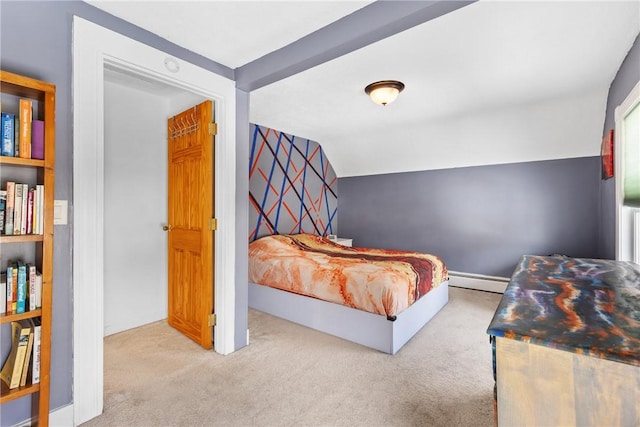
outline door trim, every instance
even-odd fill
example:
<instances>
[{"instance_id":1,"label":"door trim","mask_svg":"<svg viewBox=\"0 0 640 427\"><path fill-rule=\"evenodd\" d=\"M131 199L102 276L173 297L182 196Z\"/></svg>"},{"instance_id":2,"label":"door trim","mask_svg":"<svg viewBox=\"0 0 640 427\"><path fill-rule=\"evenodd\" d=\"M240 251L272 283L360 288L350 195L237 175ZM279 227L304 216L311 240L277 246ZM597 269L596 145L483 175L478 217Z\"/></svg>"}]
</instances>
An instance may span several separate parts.
<instances>
[{"instance_id":1,"label":"door trim","mask_svg":"<svg viewBox=\"0 0 640 427\"><path fill-rule=\"evenodd\" d=\"M615 259L625 261L633 261L634 257L634 232L633 213L636 209L623 205L624 199L624 190L623 186L624 176L624 168L622 155L624 144L624 132L623 123L624 119L640 101L640 82L638 82L619 106L615 108L614 113L615 126L614 141L614 157L615 191Z\"/></svg>"},{"instance_id":2,"label":"door trim","mask_svg":"<svg viewBox=\"0 0 640 427\"><path fill-rule=\"evenodd\" d=\"M235 138L236 128L235 83L231 80L184 61L174 58L163 52L76 16L73 16L73 148L74 152L73 175L73 371L74 423L78 425L102 413L103 405L103 337L104 333L103 276L104 120L104 64L107 63L146 78L158 80L214 100L216 105L216 119L220 126L215 149L216 213L220 226L215 235L215 309L219 323L214 329L214 350L224 355L234 351L235 310ZM165 59L179 64L179 71L174 73L165 68Z\"/></svg>"}]
</instances>

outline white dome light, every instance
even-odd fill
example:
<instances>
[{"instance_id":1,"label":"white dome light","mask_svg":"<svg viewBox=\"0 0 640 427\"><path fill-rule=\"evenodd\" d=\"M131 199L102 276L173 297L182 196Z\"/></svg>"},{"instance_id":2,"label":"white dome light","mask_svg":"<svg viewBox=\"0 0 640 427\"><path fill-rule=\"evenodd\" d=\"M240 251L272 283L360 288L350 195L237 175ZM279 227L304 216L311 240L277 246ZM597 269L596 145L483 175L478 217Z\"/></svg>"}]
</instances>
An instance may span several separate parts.
<instances>
[{"instance_id":1,"label":"white dome light","mask_svg":"<svg viewBox=\"0 0 640 427\"><path fill-rule=\"evenodd\" d=\"M393 80L386 80L369 84L365 89L365 91L370 97L373 102L385 106L395 100L400 92L404 89L405 85L401 82Z\"/></svg>"}]
</instances>

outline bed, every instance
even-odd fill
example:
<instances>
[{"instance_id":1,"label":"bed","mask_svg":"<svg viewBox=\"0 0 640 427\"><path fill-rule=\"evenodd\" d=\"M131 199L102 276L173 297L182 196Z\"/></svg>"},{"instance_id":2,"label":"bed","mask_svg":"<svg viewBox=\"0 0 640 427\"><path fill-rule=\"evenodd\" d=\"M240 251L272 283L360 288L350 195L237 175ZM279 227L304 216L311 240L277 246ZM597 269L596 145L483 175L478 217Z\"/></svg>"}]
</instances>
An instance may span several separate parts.
<instances>
[{"instance_id":1,"label":"bed","mask_svg":"<svg viewBox=\"0 0 640 427\"><path fill-rule=\"evenodd\" d=\"M420 330L448 301L448 275L446 267L440 258L434 255L414 252L364 248L354 248L340 245L322 237L308 234L265 236L249 244L249 306L253 308L393 355Z\"/></svg>"}]
</instances>

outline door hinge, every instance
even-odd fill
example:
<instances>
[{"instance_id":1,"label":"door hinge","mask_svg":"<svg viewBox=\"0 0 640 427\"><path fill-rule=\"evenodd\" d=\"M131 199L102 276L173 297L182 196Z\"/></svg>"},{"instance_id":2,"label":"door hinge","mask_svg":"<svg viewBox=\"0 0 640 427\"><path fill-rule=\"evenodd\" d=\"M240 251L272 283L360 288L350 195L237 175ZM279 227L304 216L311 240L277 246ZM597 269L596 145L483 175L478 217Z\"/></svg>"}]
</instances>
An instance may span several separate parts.
<instances>
[{"instance_id":1,"label":"door hinge","mask_svg":"<svg viewBox=\"0 0 640 427\"><path fill-rule=\"evenodd\" d=\"M213 122L209 123L209 135L217 135L218 131L218 128L217 123Z\"/></svg>"},{"instance_id":2,"label":"door hinge","mask_svg":"<svg viewBox=\"0 0 640 427\"><path fill-rule=\"evenodd\" d=\"M216 231L218 227L218 223L216 218L211 218L209 223L209 227L211 231Z\"/></svg>"},{"instance_id":3,"label":"door hinge","mask_svg":"<svg viewBox=\"0 0 640 427\"><path fill-rule=\"evenodd\" d=\"M209 327L212 327L216 325L216 314L209 314L207 318L207 323Z\"/></svg>"}]
</instances>

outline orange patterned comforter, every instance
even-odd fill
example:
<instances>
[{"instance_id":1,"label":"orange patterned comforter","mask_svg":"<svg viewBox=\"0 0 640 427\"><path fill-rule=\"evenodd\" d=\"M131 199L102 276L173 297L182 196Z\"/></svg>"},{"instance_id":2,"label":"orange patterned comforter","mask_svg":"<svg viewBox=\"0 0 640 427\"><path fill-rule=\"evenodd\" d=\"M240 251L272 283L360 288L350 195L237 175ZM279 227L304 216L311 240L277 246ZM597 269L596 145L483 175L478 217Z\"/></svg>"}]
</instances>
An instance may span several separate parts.
<instances>
[{"instance_id":1,"label":"orange patterned comforter","mask_svg":"<svg viewBox=\"0 0 640 427\"><path fill-rule=\"evenodd\" d=\"M394 317L432 289L447 279L448 275L446 267L440 258L433 255L413 252L363 248L353 248L340 245L318 236L306 234L265 236L249 244L249 281L259 284L297 293L383 315Z\"/></svg>"}]
</instances>

